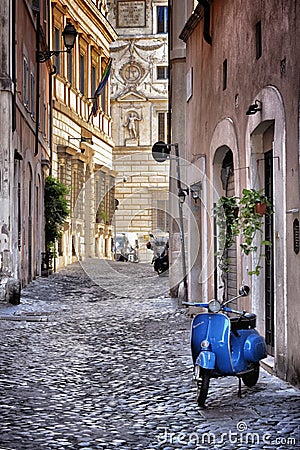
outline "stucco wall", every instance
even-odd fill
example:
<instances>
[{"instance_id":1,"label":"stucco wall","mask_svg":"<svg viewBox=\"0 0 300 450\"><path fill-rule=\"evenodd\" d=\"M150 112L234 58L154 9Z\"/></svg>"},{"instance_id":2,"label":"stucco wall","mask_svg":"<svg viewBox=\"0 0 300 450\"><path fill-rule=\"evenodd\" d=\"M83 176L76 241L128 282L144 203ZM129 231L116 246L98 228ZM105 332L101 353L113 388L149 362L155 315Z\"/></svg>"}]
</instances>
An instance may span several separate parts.
<instances>
[{"instance_id":1,"label":"stucco wall","mask_svg":"<svg viewBox=\"0 0 300 450\"><path fill-rule=\"evenodd\" d=\"M275 123L273 155L274 185L274 203L275 209L274 224L275 284L275 369L279 375L299 383L300 358L299 353L300 312L299 297L300 255L296 255L293 249L292 221L299 216L299 151L298 129L299 75L299 28L296 23L300 12L299 1L281 1L268 0L263 3L259 1L213 1L211 8L211 26L212 46L203 40L203 19L199 23L187 41L187 70L193 69L193 94L187 105L187 150L191 161L194 153L207 153L207 175L212 186L214 177L213 158L218 146L227 144L230 137L226 124L230 120L234 129L235 145L231 146L236 171L235 182L236 195L240 195L243 187L258 187L258 173L254 134L261 133L260 124ZM264 293L262 282L252 278L252 300L255 311L259 314L262 307L261 298ZM255 26L260 20L262 31L262 55L257 60ZM246 115L247 108L256 100L262 101L262 110L252 116ZM224 90L223 75L223 64L227 59L227 83ZM243 278L247 262L241 261L240 282ZM209 292L213 293L213 280L209 284ZM212 207L213 193L209 199Z\"/></svg>"}]
</instances>

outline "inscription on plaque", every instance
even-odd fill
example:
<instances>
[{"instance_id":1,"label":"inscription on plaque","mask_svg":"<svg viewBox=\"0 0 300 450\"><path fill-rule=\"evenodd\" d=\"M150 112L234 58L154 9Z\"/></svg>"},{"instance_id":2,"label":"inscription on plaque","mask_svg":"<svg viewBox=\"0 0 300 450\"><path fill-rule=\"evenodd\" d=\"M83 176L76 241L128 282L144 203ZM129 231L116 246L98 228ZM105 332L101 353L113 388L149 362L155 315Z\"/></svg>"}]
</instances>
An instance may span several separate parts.
<instances>
[{"instance_id":1,"label":"inscription on plaque","mask_svg":"<svg viewBox=\"0 0 300 450\"><path fill-rule=\"evenodd\" d=\"M118 5L117 25L119 28L144 27L146 26L145 4L145 0L138 1L118 1L117 5Z\"/></svg>"}]
</instances>

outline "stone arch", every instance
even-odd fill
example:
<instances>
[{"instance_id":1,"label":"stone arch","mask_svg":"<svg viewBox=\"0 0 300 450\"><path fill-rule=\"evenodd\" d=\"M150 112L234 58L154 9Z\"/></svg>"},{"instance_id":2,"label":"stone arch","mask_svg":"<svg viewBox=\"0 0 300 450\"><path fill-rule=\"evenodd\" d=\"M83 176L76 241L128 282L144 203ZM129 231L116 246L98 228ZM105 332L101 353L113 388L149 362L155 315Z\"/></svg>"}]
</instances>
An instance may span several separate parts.
<instances>
[{"instance_id":1,"label":"stone arch","mask_svg":"<svg viewBox=\"0 0 300 450\"><path fill-rule=\"evenodd\" d=\"M211 199L213 204L217 202L220 196L224 195L229 196L235 196L239 190L239 179L234 176L234 168L239 166L239 160L237 136L233 121L229 117L219 122L216 127L213 134L210 151L213 156L213 163L211 167L211 172L210 176L212 191ZM230 262L230 272L226 274L221 272L218 268L216 258L214 261L214 294L216 298L220 298L227 299L236 295L237 286L240 275L237 263L238 258L236 245L235 243L228 253L227 257Z\"/></svg>"}]
</instances>

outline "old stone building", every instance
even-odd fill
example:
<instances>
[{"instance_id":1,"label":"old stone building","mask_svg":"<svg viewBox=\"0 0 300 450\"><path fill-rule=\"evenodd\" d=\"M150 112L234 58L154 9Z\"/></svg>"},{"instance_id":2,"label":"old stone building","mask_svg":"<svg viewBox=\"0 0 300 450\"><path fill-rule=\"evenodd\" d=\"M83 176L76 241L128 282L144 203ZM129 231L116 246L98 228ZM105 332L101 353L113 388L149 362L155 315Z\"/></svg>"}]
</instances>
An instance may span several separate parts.
<instances>
[{"instance_id":1,"label":"old stone building","mask_svg":"<svg viewBox=\"0 0 300 450\"><path fill-rule=\"evenodd\" d=\"M111 79L111 89L112 133L115 144L114 155L114 168L117 173L115 192L116 198L119 202L115 220L116 232L138 232L140 243L140 258L145 259L145 242L149 237L149 232L168 232L168 216L167 211L169 162L159 165L153 160L151 152L152 145L159 140L167 141L168 113L168 9L167 2L163 0L130 1L109 1L110 13L110 21L118 34L118 40L111 45L113 64Z\"/></svg>"},{"instance_id":2,"label":"old stone building","mask_svg":"<svg viewBox=\"0 0 300 450\"><path fill-rule=\"evenodd\" d=\"M116 39L116 34L107 19L107 1L64 1L52 2L52 39L54 48L61 48L61 32L68 21L74 23L78 36L72 54L62 53L55 57L53 63L57 69L53 77L53 156L52 160L53 174L69 188L70 220L66 223L63 236L58 245L58 265L69 264L75 258L82 259L95 256L111 257L112 220L114 212L114 195L115 175L112 165L112 155L113 143L111 134L110 94L108 82L104 87L98 99L93 98L109 61L110 55L109 44ZM95 110L91 112L94 100L98 102L94 106Z\"/></svg>"},{"instance_id":3,"label":"old stone building","mask_svg":"<svg viewBox=\"0 0 300 450\"><path fill-rule=\"evenodd\" d=\"M47 1L33 2L4 0L0 6L1 27L0 126L0 224L1 229L0 246L0 277L1 281L0 298L13 302L18 302L20 287L24 286L41 273L41 263L44 246L44 216L43 212L44 180L48 173L50 158L49 97L49 81L51 65L39 62L39 51L48 45L49 11Z\"/></svg>"},{"instance_id":4,"label":"old stone building","mask_svg":"<svg viewBox=\"0 0 300 450\"><path fill-rule=\"evenodd\" d=\"M184 2L173 0L171 5L185 3L186 24L177 28L177 34L186 45L186 156L190 165L187 169L186 179L190 187L200 184L200 200L191 195L186 198L189 220L188 253L192 254L197 243L197 250L189 266L189 294L191 299L229 298L243 281L251 286L251 298L240 305L257 313L258 330L266 337L269 356L264 363L270 370L294 383L300 383L299 337L300 333L299 286L299 209L300 205L299 182L299 2L294 0L282 1L198 1L188 0ZM271 242L260 260L254 250L247 256L241 250L240 244L242 237L238 236L228 258L229 270L222 274L216 260L218 226L212 219L212 208L220 197L243 196L243 189L264 191L273 205L274 214L264 219L262 235L254 244L259 248L266 241ZM260 264L259 275L248 275ZM172 84L172 96L178 87Z\"/></svg>"}]
</instances>

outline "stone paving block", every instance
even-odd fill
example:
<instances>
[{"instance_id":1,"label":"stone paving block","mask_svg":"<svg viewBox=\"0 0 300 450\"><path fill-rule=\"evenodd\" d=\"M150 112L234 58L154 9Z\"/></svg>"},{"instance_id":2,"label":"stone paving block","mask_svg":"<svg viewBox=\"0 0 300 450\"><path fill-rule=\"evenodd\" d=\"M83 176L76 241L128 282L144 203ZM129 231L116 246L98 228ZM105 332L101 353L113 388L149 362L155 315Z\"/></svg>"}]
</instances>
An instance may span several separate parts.
<instances>
[{"instance_id":1,"label":"stone paving block","mask_svg":"<svg viewBox=\"0 0 300 450\"><path fill-rule=\"evenodd\" d=\"M0 450L112 450L116 448L121 450L194 449L208 448L221 449L299 449L299 428L300 392L293 387L263 371L257 385L252 388L242 387L242 399L237 398L238 382L234 377L212 380L206 409L200 410L195 403L196 387L192 379L192 366L189 341L190 319L174 300L168 297L168 279L158 277L150 264L136 264L101 261L93 258L84 262L83 267L76 263L47 278L38 279L22 291L21 304L16 306L0 305L0 337ZM6 316L19 318L10 321Z\"/></svg>"}]
</instances>

